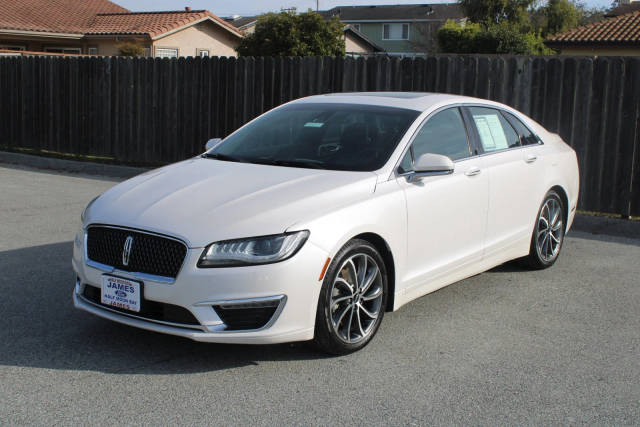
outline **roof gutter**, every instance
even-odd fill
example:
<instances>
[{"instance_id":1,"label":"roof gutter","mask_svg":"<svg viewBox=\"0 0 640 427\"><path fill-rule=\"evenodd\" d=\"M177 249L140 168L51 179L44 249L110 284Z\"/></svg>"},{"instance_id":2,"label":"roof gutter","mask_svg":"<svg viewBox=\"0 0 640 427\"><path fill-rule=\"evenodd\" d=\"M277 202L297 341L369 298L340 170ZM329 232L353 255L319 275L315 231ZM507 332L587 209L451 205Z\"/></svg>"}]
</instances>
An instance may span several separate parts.
<instances>
[{"instance_id":1,"label":"roof gutter","mask_svg":"<svg viewBox=\"0 0 640 427\"><path fill-rule=\"evenodd\" d=\"M387 19L365 20L351 19L346 19L340 18L340 21L346 23L383 23L416 22L438 22L445 21L448 19L454 19L456 20L461 19L465 18L444 18L422 19L395 19L391 18Z\"/></svg>"},{"instance_id":2,"label":"roof gutter","mask_svg":"<svg viewBox=\"0 0 640 427\"><path fill-rule=\"evenodd\" d=\"M28 36L32 36L50 38L54 38L75 39L79 40L83 38L85 34L75 33L62 33L46 32L38 31L18 30L4 29L0 29L0 34L15 35Z\"/></svg>"},{"instance_id":3,"label":"roof gutter","mask_svg":"<svg viewBox=\"0 0 640 427\"><path fill-rule=\"evenodd\" d=\"M600 41L578 41L556 40L545 40L543 43L549 47L557 48L570 47L596 48L601 47L618 47L622 48L627 47L640 47L640 40L634 40Z\"/></svg>"}]
</instances>

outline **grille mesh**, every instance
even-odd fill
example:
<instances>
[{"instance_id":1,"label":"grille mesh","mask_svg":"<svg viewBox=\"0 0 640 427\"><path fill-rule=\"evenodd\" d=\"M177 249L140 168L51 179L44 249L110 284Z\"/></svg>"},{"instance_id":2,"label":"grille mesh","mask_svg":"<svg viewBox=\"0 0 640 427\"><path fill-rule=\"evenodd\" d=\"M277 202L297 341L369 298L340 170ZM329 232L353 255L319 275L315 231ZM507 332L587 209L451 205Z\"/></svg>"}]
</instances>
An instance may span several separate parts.
<instances>
[{"instance_id":1,"label":"grille mesh","mask_svg":"<svg viewBox=\"0 0 640 427\"><path fill-rule=\"evenodd\" d=\"M113 267L123 271L138 272L160 276L175 278L179 271L187 252L187 248L183 243L170 239L129 230L117 229L97 226L88 228L87 234L87 255L90 260ZM129 235L133 238L128 265L123 265L122 257L125 241Z\"/></svg>"}]
</instances>

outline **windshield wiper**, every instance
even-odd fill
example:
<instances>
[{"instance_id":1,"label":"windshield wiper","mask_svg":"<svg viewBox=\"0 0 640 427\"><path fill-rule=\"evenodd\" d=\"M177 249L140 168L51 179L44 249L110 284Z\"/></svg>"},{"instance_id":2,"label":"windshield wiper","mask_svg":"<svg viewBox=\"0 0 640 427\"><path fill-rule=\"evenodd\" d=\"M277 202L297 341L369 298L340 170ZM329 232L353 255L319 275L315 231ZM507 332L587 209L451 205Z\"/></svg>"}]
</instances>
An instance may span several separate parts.
<instances>
[{"instance_id":1,"label":"windshield wiper","mask_svg":"<svg viewBox=\"0 0 640 427\"><path fill-rule=\"evenodd\" d=\"M320 162L311 161L303 160L280 160L269 158L260 158L253 160L248 160L248 162L256 164L261 164L278 166L293 167L303 168L320 169L324 169L324 165Z\"/></svg>"},{"instance_id":2,"label":"windshield wiper","mask_svg":"<svg viewBox=\"0 0 640 427\"><path fill-rule=\"evenodd\" d=\"M240 158L219 153L206 153L202 154L203 159L204 158L212 158L218 160L224 161L239 162L246 162L246 160Z\"/></svg>"}]
</instances>

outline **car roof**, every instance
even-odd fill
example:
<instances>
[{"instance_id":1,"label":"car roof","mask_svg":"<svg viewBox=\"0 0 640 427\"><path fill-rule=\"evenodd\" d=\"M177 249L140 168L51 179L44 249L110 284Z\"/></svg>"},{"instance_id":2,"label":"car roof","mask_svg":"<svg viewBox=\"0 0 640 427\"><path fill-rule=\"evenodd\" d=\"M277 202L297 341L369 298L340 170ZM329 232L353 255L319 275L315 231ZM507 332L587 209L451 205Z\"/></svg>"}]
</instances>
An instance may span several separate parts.
<instances>
[{"instance_id":1,"label":"car roof","mask_svg":"<svg viewBox=\"0 0 640 427\"><path fill-rule=\"evenodd\" d=\"M437 93L417 92L348 92L344 93L335 93L311 96L293 101L296 103L345 103L365 105L374 105L410 109L420 111L424 111L436 105L442 105L450 103L481 103L489 105L503 105L495 102L482 99L457 95Z\"/></svg>"}]
</instances>

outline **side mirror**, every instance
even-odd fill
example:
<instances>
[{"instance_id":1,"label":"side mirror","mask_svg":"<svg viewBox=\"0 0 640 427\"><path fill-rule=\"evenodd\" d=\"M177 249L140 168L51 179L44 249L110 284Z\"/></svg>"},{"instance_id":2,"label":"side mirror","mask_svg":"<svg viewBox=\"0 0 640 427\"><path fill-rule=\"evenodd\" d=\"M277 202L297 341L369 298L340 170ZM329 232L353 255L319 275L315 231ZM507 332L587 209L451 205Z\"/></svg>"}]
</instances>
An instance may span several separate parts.
<instances>
[{"instance_id":1,"label":"side mirror","mask_svg":"<svg viewBox=\"0 0 640 427\"><path fill-rule=\"evenodd\" d=\"M220 138L213 138L208 141L205 146L205 150L208 151L220 143L223 140Z\"/></svg>"},{"instance_id":2,"label":"side mirror","mask_svg":"<svg viewBox=\"0 0 640 427\"><path fill-rule=\"evenodd\" d=\"M430 153L425 153L419 157L417 161L414 164L414 172L408 175L407 179L410 183L419 180L424 177L452 174L454 170L454 163L449 157L442 155Z\"/></svg>"}]
</instances>

